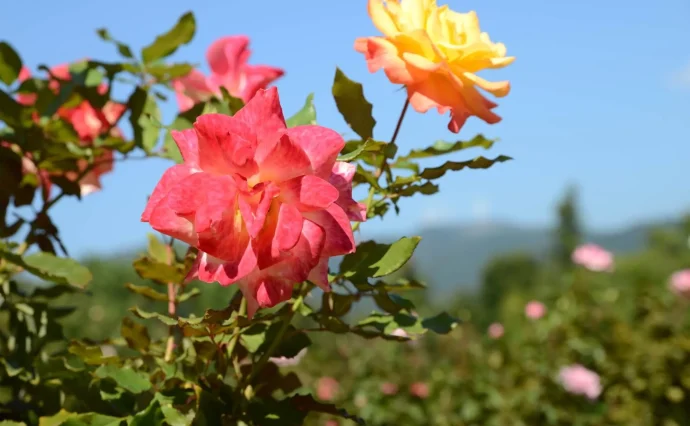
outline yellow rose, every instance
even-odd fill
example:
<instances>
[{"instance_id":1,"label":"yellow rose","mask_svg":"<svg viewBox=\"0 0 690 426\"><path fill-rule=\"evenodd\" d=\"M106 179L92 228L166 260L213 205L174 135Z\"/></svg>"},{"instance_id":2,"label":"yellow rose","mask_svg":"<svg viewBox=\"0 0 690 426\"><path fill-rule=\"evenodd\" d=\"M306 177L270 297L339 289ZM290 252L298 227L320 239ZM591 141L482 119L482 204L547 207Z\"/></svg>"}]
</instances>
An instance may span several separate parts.
<instances>
[{"instance_id":1,"label":"yellow rose","mask_svg":"<svg viewBox=\"0 0 690 426\"><path fill-rule=\"evenodd\" d=\"M498 97L506 96L510 90L509 81L489 82L475 74L485 68L502 68L513 62L515 58L506 56L506 47L501 43L492 43L487 33L481 32L476 12L458 13L451 10L446 6L438 7L435 0L369 0L368 11L376 27L383 33L382 37L358 38L355 43L355 49L365 55L370 72L375 72L382 68L392 83L405 85L411 106L418 112L425 112L435 106L440 113L451 112L450 130L456 134L470 115L474 115L492 125L502 119L492 111L496 104L487 99L478 91L478 87Z\"/></svg>"}]
</instances>

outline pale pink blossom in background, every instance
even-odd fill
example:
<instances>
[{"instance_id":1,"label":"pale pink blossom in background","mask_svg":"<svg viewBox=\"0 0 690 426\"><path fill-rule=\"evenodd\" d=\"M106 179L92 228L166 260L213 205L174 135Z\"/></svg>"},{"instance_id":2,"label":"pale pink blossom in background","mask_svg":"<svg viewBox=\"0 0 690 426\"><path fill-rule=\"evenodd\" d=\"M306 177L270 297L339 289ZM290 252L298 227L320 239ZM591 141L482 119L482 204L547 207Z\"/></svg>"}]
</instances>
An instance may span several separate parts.
<instances>
[{"instance_id":1,"label":"pale pink blossom in background","mask_svg":"<svg viewBox=\"0 0 690 426\"><path fill-rule=\"evenodd\" d=\"M409 390L410 394L416 397L421 399L425 399L429 396L430 392L429 387L426 383L422 382L415 382L410 385Z\"/></svg>"},{"instance_id":2,"label":"pale pink blossom in background","mask_svg":"<svg viewBox=\"0 0 690 426\"><path fill-rule=\"evenodd\" d=\"M579 364L575 364L567 367L562 368L559 374L559 380L566 391L573 394L583 395L592 400L598 398L602 391L599 375Z\"/></svg>"},{"instance_id":3,"label":"pale pink blossom in background","mask_svg":"<svg viewBox=\"0 0 690 426\"><path fill-rule=\"evenodd\" d=\"M317 396L320 400L325 401L329 401L334 400L339 390L339 382L335 379L331 377L326 376L320 378L317 383Z\"/></svg>"},{"instance_id":4,"label":"pale pink blossom in background","mask_svg":"<svg viewBox=\"0 0 690 426\"><path fill-rule=\"evenodd\" d=\"M211 71L211 75L207 77L200 71L195 69L187 75L174 81L172 86L177 93L178 104L181 111L185 111L191 108L197 103L206 101L213 96L221 97L221 87L225 88L230 95L241 99L246 103L261 89L268 87L273 81L284 75L284 71L279 68L261 65L251 65L247 63L251 52L248 48L249 40L246 36L229 36L218 39L208 49L206 55Z\"/></svg>"},{"instance_id":5,"label":"pale pink blossom in background","mask_svg":"<svg viewBox=\"0 0 690 426\"><path fill-rule=\"evenodd\" d=\"M533 319L539 319L544 316L546 312L546 308L542 302L536 301L530 301L525 307L525 314L528 318Z\"/></svg>"},{"instance_id":6,"label":"pale pink blossom in background","mask_svg":"<svg viewBox=\"0 0 690 426\"><path fill-rule=\"evenodd\" d=\"M327 426L339 426L339 424L337 420L333 419L330 419L326 421L324 425Z\"/></svg>"},{"instance_id":7,"label":"pale pink blossom in background","mask_svg":"<svg viewBox=\"0 0 690 426\"><path fill-rule=\"evenodd\" d=\"M582 266L592 271L601 272L605 271L610 273L614 268L614 258L612 253L595 244L583 244L575 249L571 256L574 263Z\"/></svg>"},{"instance_id":8,"label":"pale pink blossom in background","mask_svg":"<svg viewBox=\"0 0 690 426\"><path fill-rule=\"evenodd\" d=\"M493 339L498 339L502 337L504 333L504 328L502 324L498 323L493 323L488 327L488 332L489 336Z\"/></svg>"},{"instance_id":9,"label":"pale pink blossom in background","mask_svg":"<svg viewBox=\"0 0 690 426\"><path fill-rule=\"evenodd\" d=\"M390 333L390 334L394 336L406 338L409 338L409 336L407 332L403 329L402 328L398 328L394 330Z\"/></svg>"},{"instance_id":10,"label":"pale pink blossom in background","mask_svg":"<svg viewBox=\"0 0 690 426\"><path fill-rule=\"evenodd\" d=\"M671 290L678 295L688 298L690 298L690 269L686 269L675 272L671 276L669 285Z\"/></svg>"},{"instance_id":11,"label":"pale pink blossom in background","mask_svg":"<svg viewBox=\"0 0 690 426\"><path fill-rule=\"evenodd\" d=\"M394 383L390 382L385 382L380 385L380 389L381 393L385 395L390 396L397 394L399 389L398 385Z\"/></svg>"},{"instance_id":12,"label":"pale pink blossom in background","mask_svg":"<svg viewBox=\"0 0 690 426\"><path fill-rule=\"evenodd\" d=\"M307 351L307 348L304 348L297 354L294 357L290 358L282 356L280 357L271 357L268 359L279 367L286 367L295 366L299 364L301 360L305 355Z\"/></svg>"}]
</instances>

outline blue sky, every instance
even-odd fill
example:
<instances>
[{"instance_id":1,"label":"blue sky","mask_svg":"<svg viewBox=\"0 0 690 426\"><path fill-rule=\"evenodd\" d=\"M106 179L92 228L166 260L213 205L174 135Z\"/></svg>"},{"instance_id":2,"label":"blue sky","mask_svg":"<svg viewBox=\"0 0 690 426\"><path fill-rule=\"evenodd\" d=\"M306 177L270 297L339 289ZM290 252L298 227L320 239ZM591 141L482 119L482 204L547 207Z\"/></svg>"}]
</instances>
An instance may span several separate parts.
<instances>
[{"instance_id":1,"label":"blue sky","mask_svg":"<svg viewBox=\"0 0 690 426\"><path fill-rule=\"evenodd\" d=\"M552 224L554 203L568 183L579 184L585 223L594 229L617 228L639 221L676 215L690 208L688 174L690 119L690 3L686 0L642 1L607 0L570 2L538 0L489 2L473 1L448 1L454 11L477 10L483 30L489 32L493 40L504 42L517 62L505 69L481 74L489 80L510 79L513 93L499 102L498 113L505 119L493 127L472 118L458 136L445 129L448 119L435 113L408 113L398 141L402 151L443 140L467 139L479 132L502 139L487 155L507 154L515 159L486 171L467 171L445 176L440 182L441 193L431 197L417 197L403 201L401 216L368 222L362 229L365 234L382 231L404 234L431 222L467 222L480 219L505 220L531 225ZM116 2L65 0L58 2L12 2L4 6L0 22L0 37L14 45L27 65L34 69L40 63L53 65L85 58L117 60L115 48L100 41L94 30L106 26L114 36L138 49L169 28L190 7L197 19L196 39L173 55L174 60L200 63L206 72L205 49L218 37L241 33L251 37L252 63L280 66L288 73L277 83L286 117L299 109L308 93L314 92L319 124L341 131L347 130L329 93L336 65L365 86L366 97L374 104L377 139L389 139L405 96L381 74L368 74L363 58L351 48L356 37L378 34L366 14L366 0L326 1L162 1L122 0ZM118 163L114 172L103 178L104 191L83 199L63 202L54 208L54 217L72 254L112 253L144 243L149 227L138 220L148 195L169 163L159 160ZM164 117L169 123L176 112L175 103L164 106ZM485 153L476 151L450 157L458 160Z\"/></svg>"}]
</instances>

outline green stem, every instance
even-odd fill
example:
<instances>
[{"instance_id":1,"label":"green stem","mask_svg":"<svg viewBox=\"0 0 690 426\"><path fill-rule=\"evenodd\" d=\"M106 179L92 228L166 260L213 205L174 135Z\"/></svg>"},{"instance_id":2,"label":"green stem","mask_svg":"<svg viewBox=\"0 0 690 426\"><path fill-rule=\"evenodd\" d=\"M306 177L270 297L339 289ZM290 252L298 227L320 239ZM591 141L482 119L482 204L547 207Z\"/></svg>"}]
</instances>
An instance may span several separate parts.
<instances>
[{"instance_id":1,"label":"green stem","mask_svg":"<svg viewBox=\"0 0 690 426\"><path fill-rule=\"evenodd\" d=\"M234 357L233 357L236 346L240 336L241 335L238 329L232 337L229 343L227 353L229 358L232 363L233 361L233 366L238 377L240 377L239 363L235 361ZM238 316L246 316L247 303L246 298L243 297L240 303L240 307L239 309Z\"/></svg>"}]
</instances>

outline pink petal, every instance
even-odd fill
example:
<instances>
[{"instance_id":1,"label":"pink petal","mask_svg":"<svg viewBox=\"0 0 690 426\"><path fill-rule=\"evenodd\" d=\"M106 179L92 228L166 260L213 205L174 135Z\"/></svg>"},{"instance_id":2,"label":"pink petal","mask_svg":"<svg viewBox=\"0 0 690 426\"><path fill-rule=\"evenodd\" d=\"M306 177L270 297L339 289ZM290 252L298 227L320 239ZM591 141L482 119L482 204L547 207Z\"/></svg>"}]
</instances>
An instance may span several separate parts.
<instances>
[{"instance_id":1,"label":"pink petal","mask_svg":"<svg viewBox=\"0 0 690 426\"><path fill-rule=\"evenodd\" d=\"M166 170L149 198L146 206L141 218L141 222L150 222L151 214L160 201L166 196L172 187L185 178L194 173L191 168L186 165L176 165Z\"/></svg>"},{"instance_id":2,"label":"pink petal","mask_svg":"<svg viewBox=\"0 0 690 426\"><path fill-rule=\"evenodd\" d=\"M324 178L328 178L339 153L345 145L343 138L336 132L332 130L321 126L313 125L307 125L303 126L298 126L287 130L287 133L291 140L301 147L307 155L314 173L318 176Z\"/></svg>"},{"instance_id":3,"label":"pink petal","mask_svg":"<svg viewBox=\"0 0 690 426\"><path fill-rule=\"evenodd\" d=\"M199 154L197 134L194 129L187 129L182 131L177 131L175 130L171 131L171 135L178 147L185 163L191 167L198 167L199 161Z\"/></svg>"},{"instance_id":4,"label":"pink petal","mask_svg":"<svg viewBox=\"0 0 690 426\"><path fill-rule=\"evenodd\" d=\"M357 221L366 221L366 204L356 202L352 197L352 182L356 169L355 165L343 162L336 162L333 167L331 176L329 177L329 181L339 192L339 196L336 202L345 212L350 220Z\"/></svg>"},{"instance_id":5,"label":"pink petal","mask_svg":"<svg viewBox=\"0 0 690 426\"><path fill-rule=\"evenodd\" d=\"M148 221L153 229L164 234L180 240L191 245L196 245L197 241L192 222L184 218L177 215L168 205L169 194L166 194L161 201L156 204L151 213Z\"/></svg>"},{"instance_id":6,"label":"pink petal","mask_svg":"<svg viewBox=\"0 0 690 426\"><path fill-rule=\"evenodd\" d=\"M245 36L229 36L218 39L208 49L206 55L207 60L213 73L235 81L239 80L240 73L248 58L250 52L247 49L250 40Z\"/></svg>"},{"instance_id":7,"label":"pink petal","mask_svg":"<svg viewBox=\"0 0 690 426\"><path fill-rule=\"evenodd\" d=\"M244 107L234 115L235 119L242 122L250 129L254 132L255 136L252 142L257 143L269 142L271 143L279 138L286 128L285 121L277 90L274 86L266 90L260 89L247 103Z\"/></svg>"},{"instance_id":8,"label":"pink petal","mask_svg":"<svg viewBox=\"0 0 690 426\"><path fill-rule=\"evenodd\" d=\"M197 259L190 273L190 278L195 277L202 281L210 283L217 282L222 285L226 286L234 283L251 273L255 267L256 259L250 246L247 247L238 264L227 263L203 252L199 252Z\"/></svg>"},{"instance_id":9,"label":"pink petal","mask_svg":"<svg viewBox=\"0 0 690 426\"><path fill-rule=\"evenodd\" d=\"M255 172L255 164L251 160L254 155L255 145L249 129L245 124L229 116L221 114L206 114L199 117L194 124L194 128L197 132L199 152L199 164L202 169L209 172L221 174L228 174L234 172L240 173L245 177Z\"/></svg>"},{"instance_id":10,"label":"pink petal","mask_svg":"<svg viewBox=\"0 0 690 426\"><path fill-rule=\"evenodd\" d=\"M199 239L198 248L212 256L223 261L223 271L222 282L230 283L249 274L256 266L257 259L251 246L249 236L244 228L242 222L238 221L236 216L228 216L218 222L209 230L198 234Z\"/></svg>"},{"instance_id":11,"label":"pink petal","mask_svg":"<svg viewBox=\"0 0 690 426\"><path fill-rule=\"evenodd\" d=\"M330 288L328 280L328 276L329 268L328 263L329 257L322 257L319 262L311 271L307 279L313 283L319 286L322 290L326 291L330 291Z\"/></svg>"},{"instance_id":12,"label":"pink petal","mask_svg":"<svg viewBox=\"0 0 690 426\"><path fill-rule=\"evenodd\" d=\"M298 241L301 235L303 218L300 212L293 206L273 202L264 226L253 241L253 245L256 250L258 261L258 267L261 269L266 269L286 258L288 254L284 252L293 248Z\"/></svg>"},{"instance_id":13,"label":"pink petal","mask_svg":"<svg viewBox=\"0 0 690 426\"><path fill-rule=\"evenodd\" d=\"M193 69L189 74L173 81L172 86L175 91L178 104L180 111L186 111L190 109L197 103L210 99L213 95L215 91L204 74L197 69Z\"/></svg>"},{"instance_id":14,"label":"pink petal","mask_svg":"<svg viewBox=\"0 0 690 426\"><path fill-rule=\"evenodd\" d=\"M258 148L256 154L256 160L259 165L260 180L264 182L269 181L277 183L285 181L295 177L311 173L309 159L300 146L292 141L287 135L282 135L272 146L268 143L262 143Z\"/></svg>"},{"instance_id":15,"label":"pink petal","mask_svg":"<svg viewBox=\"0 0 690 426\"><path fill-rule=\"evenodd\" d=\"M268 211L271 206L272 201L279 191L277 187L271 184L268 185L258 184L263 186L260 192L260 199L255 209L252 205L252 201L257 195L252 192L245 194L241 194L238 200L240 211L245 222L249 233L252 238L256 237L263 227L265 222Z\"/></svg>"},{"instance_id":16,"label":"pink petal","mask_svg":"<svg viewBox=\"0 0 690 426\"><path fill-rule=\"evenodd\" d=\"M340 206L334 204L323 210L303 213L304 217L314 222L324 229L326 234L325 240L325 245L323 249L323 256L338 256L354 252L355 248L355 243L350 222L347 216Z\"/></svg>"},{"instance_id":17,"label":"pink petal","mask_svg":"<svg viewBox=\"0 0 690 426\"><path fill-rule=\"evenodd\" d=\"M246 66L244 71L245 77L245 84L241 91L240 97L246 101L252 98L256 94L259 89L263 89L265 88L274 81L284 75L284 70L275 67L265 66Z\"/></svg>"},{"instance_id":18,"label":"pink petal","mask_svg":"<svg viewBox=\"0 0 690 426\"><path fill-rule=\"evenodd\" d=\"M335 202L339 196L338 190L330 183L314 175L307 175L291 179L283 183L280 187L281 198L284 202L296 205L302 211L306 211L323 210Z\"/></svg>"}]
</instances>

